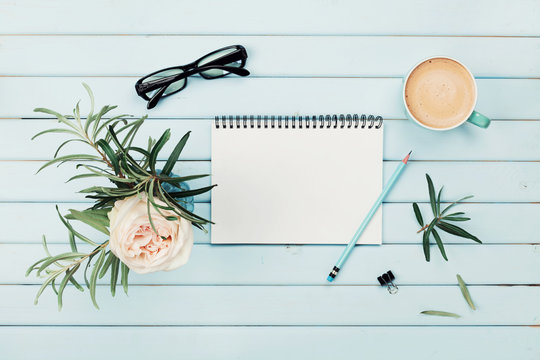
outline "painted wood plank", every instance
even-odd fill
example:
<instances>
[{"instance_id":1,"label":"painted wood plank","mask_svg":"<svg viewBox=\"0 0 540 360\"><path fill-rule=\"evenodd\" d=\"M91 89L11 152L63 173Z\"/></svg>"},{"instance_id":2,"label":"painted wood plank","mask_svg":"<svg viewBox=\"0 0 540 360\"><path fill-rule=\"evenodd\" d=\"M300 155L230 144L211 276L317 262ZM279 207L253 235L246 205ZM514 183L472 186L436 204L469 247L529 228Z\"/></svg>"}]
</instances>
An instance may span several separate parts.
<instances>
[{"instance_id":1,"label":"painted wood plank","mask_svg":"<svg viewBox=\"0 0 540 360\"><path fill-rule=\"evenodd\" d=\"M464 300L458 286L401 286L398 295L392 296L380 286L203 286L131 286L128 297L120 293L113 299L98 288L98 301L101 306L101 311L93 309L88 294L82 294L71 286L64 292L64 309L57 313L56 297L51 293L43 294L37 307L32 304L38 285L19 286L1 285L0 290L0 317L4 325L234 325L455 325L540 325L540 309L538 305L540 287L522 286L471 286L469 289L477 307L477 311L472 311ZM420 315L421 311L429 309L443 310L461 314L460 319ZM146 311L140 311L143 304Z\"/></svg>"},{"instance_id":2,"label":"painted wood plank","mask_svg":"<svg viewBox=\"0 0 540 360\"><path fill-rule=\"evenodd\" d=\"M0 203L0 218L4 224L24 224L31 221L32 226L24 226L25 235L21 236L20 229L14 226L10 226L8 232L0 234L0 244L15 243L42 243L42 235L46 235L47 243L67 243L68 239L66 229L60 220L56 211L55 204L49 203ZM73 224L76 229L90 238L100 242L107 241L106 235L85 224L79 222ZM68 209L84 210L90 207L91 203L65 203L63 204L58 204L60 212L64 215L68 213ZM207 226L207 233L194 227L194 239L195 243L210 243L210 237L211 227ZM194 210L195 213L207 219L210 219L210 203L194 203Z\"/></svg>"},{"instance_id":3,"label":"painted wood plank","mask_svg":"<svg viewBox=\"0 0 540 360\"><path fill-rule=\"evenodd\" d=\"M410 202L420 200L425 202L429 201L426 182L425 173L429 173L436 187L446 186L441 197L445 202L454 201L468 195L475 195L468 201L479 202L537 202L540 198L535 192L540 192L540 164L535 162L421 162L412 162L391 191L387 198L387 202ZM384 162L384 183L388 180L396 166L396 162L388 162ZM508 214L507 216L516 217L520 214Z\"/></svg>"},{"instance_id":4,"label":"painted wood plank","mask_svg":"<svg viewBox=\"0 0 540 360\"><path fill-rule=\"evenodd\" d=\"M386 120L383 158L387 160L401 160L408 149L413 149L414 160L520 160L535 161L540 158L540 121L494 121L488 130L469 125L445 133L429 131L406 120ZM31 141L31 136L41 131L57 126L57 121L48 119L32 120L13 120L5 119L0 121L0 134L9 134L0 145L0 160L47 160L51 158L60 144L68 138L63 134L49 134ZM160 153L159 159L166 160L178 141L187 131L191 131L190 139L181 156L182 160L210 160L212 120L194 119L190 120L166 119L149 119L139 132L136 144L145 145L149 136L156 138L169 127L172 133L171 139ZM73 142L71 147L66 147L63 154L93 151L86 145ZM506 146L499 146L503 141Z\"/></svg>"},{"instance_id":5,"label":"painted wood plank","mask_svg":"<svg viewBox=\"0 0 540 360\"><path fill-rule=\"evenodd\" d=\"M506 1L492 1L484 0L472 2L463 0L451 2L418 0L406 3L396 0L390 0L384 3L344 0L336 2L302 0L293 2L282 0L264 3L255 3L248 1L240 1L217 7L215 2L207 0L194 2L161 1L154 9L161 16L149 16L148 4L142 0L109 2L102 0L90 3L72 2L67 0L57 1L53 5L34 0L29 1L3 2L0 7L0 32L9 34L18 33L32 34L39 33L50 33L153 34L158 33L195 34L430 34L473 35L538 35L540 28L537 21L540 11L535 0L513 1L510 7ZM83 13L85 20L80 20Z\"/></svg>"},{"instance_id":6,"label":"painted wood plank","mask_svg":"<svg viewBox=\"0 0 540 360\"><path fill-rule=\"evenodd\" d=\"M30 120L14 120L2 119L0 123L0 133L9 133L13 135L3 139L0 145L0 160L48 160L52 158L58 147L62 142L70 138L64 134L46 134L31 141L32 136L44 130L58 127L58 122L52 119ZM190 138L181 155L181 160L210 160L211 134L212 121L196 119L192 120L170 120L152 119L146 121L138 133L134 145L147 147L148 137L159 138L166 129L171 129L171 138L159 154L157 159L166 160L178 142L186 132L191 131ZM63 154L76 153L88 153L96 151L86 144L72 143L73 146L64 148ZM140 159L137 153L133 153L133 158ZM106 130L101 134L106 135ZM540 121L538 127L540 128Z\"/></svg>"},{"instance_id":7,"label":"painted wood plank","mask_svg":"<svg viewBox=\"0 0 540 360\"><path fill-rule=\"evenodd\" d=\"M474 202L540 202L540 164L536 162L450 162L410 161L400 180L388 195L386 202L428 202L428 196L425 180L425 173L429 173L432 177L436 187L445 186L442 198L444 202L454 201L464 196L472 194ZM39 161L0 161L0 168L0 188L11 190L0 194L0 202L80 202L85 200L82 195L75 192L85 187L95 185L95 181L83 179L65 184L64 181L74 174L70 164L55 168L48 168L34 177L35 172L43 162ZM176 174L210 174L210 161L180 161L173 170ZM398 161L384 161L384 181L388 180L397 165ZM190 182L193 188L210 185L210 179L206 178ZM194 198L199 202L209 202L211 194L205 193ZM12 179L18 179L17 187L13 186ZM38 180L40 186L34 186ZM49 189L45 193L42 189ZM510 216L519 216L517 213Z\"/></svg>"},{"instance_id":8,"label":"painted wood plank","mask_svg":"<svg viewBox=\"0 0 540 360\"><path fill-rule=\"evenodd\" d=\"M43 358L43 349L47 348L47 357L62 359L76 353L79 360L91 360L120 351L125 358L164 358L215 359L217 354L224 359L251 360L255 356L261 360L304 358L325 360L333 358L368 358L372 360L387 360L390 353L398 353L400 358L413 358L419 360L454 360L460 358L488 358L492 360L507 360L509 354L520 360L537 360L540 355L540 347L537 341L540 329L531 327L330 327L219 327L0 327L0 346L4 355L11 360L37 360ZM147 343L149 339L159 339L160 346L138 346ZM20 339L32 339L32 346L23 346ZM95 334L99 334L99 346L95 346ZM211 346L207 345L211 338ZM350 345L354 338L354 346Z\"/></svg>"},{"instance_id":9,"label":"painted wood plank","mask_svg":"<svg viewBox=\"0 0 540 360\"><path fill-rule=\"evenodd\" d=\"M0 163L0 172L6 176L12 176L16 177L24 176L26 180L21 179L17 184L16 189L11 185L12 191L0 194L0 201L9 201L13 200L22 201L29 201L38 200L41 193L50 199L60 202L81 201L85 201L84 194L78 193L78 191L88 187L101 185L110 187L111 183L105 179L88 178L80 179L68 183L64 183L77 172L74 167L74 164L66 164L59 167L52 166L35 175L36 171L45 163L37 161L16 162L6 161ZM179 161L171 171L177 175L204 174L210 174L210 163L207 161ZM209 185L211 181L207 178L189 181L189 184L193 189ZM210 198L210 194L207 193L195 196L195 201L200 202L208 202ZM41 189L50 189L47 196ZM6 183L12 183L10 179L5 178ZM158 163L162 166L166 163L162 161ZM37 180L40 186L35 186ZM0 180L0 184L4 184Z\"/></svg>"},{"instance_id":10,"label":"painted wood plank","mask_svg":"<svg viewBox=\"0 0 540 360\"><path fill-rule=\"evenodd\" d=\"M283 114L295 114L358 113L377 114L387 118L404 119L401 99L402 79L398 78L238 78L228 77L209 82L201 78L190 78L188 88L176 95L168 98L150 111L150 117L175 118L212 117L216 115ZM147 113L146 102L136 95L134 87L137 77L53 77L44 79L40 77L0 77L0 88L11 89L3 94L0 118L43 117L33 112L34 107L46 107L62 112L70 112L78 100L82 99L80 108L87 109L88 101L82 82L88 83L95 93L97 105L112 104L119 105L119 112L142 116ZM478 79L478 103L477 110L494 119L540 119L540 79Z\"/></svg>"},{"instance_id":11,"label":"painted wood plank","mask_svg":"<svg viewBox=\"0 0 540 360\"><path fill-rule=\"evenodd\" d=\"M540 284L540 245L446 245L449 262L443 260L436 246L432 245L432 259L430 263L425 262L421 244L410 245L359 246L352 254L346 266L336 280L336 285L378 285L376 278L391 269L397 278L396 283L400 285L457 285L456 273L460 273L468 284ZM189 263L176 271L139 275L135 273L130 274L130 284L191 285L325 285L328 273L343 250L343 246L239 245L225 246L199 244L194 247ZM34 276L24 277L29 265L45 256L43 249L39 244L1 245L0 260L0 284L40 284L44 281ZM59 254L69 251L69 245L54 244L49 246L51 253ZM92 248L80 245L79 250L90 253ZM111 279L108 275L99 282L107 285ZM504 263L511 264L520 263L519 267L499 266ZM77 279L83 281L82 272ZM101 291L109 291L105 287Z\"/></svg>"},{"instance_id":12,"label":"painted wood plank","mask_svg":"<svg viewBox=\"0 0 540 360\"><path fill-rule=\"evenodd\" d=\"M243 44L249 53L247 67L254 76L381 76L402 77L419 60L435 55L446 55L462 60L477 77L540 77L540 38L470 37L362 36L143 36L0 36L0 75L51 76L140 76L162 68L189 63L212 50L233 44ZM86 54L73 61L72 57L65 56L65 48L74 54ZM140 56L142 48L148 54L160 54L160 56ZM28 56L28 48L39 57L40 61L34 56ZM138 61L125 61L127 57ZM295 56L283 56L293 52Z\"/></svg>"},{"instance_id":13,"label":"painted wood plank","mask_svg":"<svg viewBox=\"0 0 540 360\"><path fill-rule=\"evenodd\" d=\"M540 237L536 232L531 231L531 227L540 217L540 204L468 204L456 208L466 212L473 220L463 225L468 231L479 236L486 244L536 244L540 243ZM30 220L33 226L26 226L22 235L18 226L6 226L0 234L0 244L41 243L41 234L46 234L48 243L67 243L66 230L58 218L54 204L50 203L0 203L0 219L7 224L23 224ZM410 203L385 203L383 207L383 244L417 244L422 242L421 237L415 234L419 227L416 222ZM76 226L81 232L99 241L106 241L106 236L87 226L81 224ZM195 203L195 213L210 219L210 203ZM208 234L195 229L195 242L201 244L210 242L211 226L208 226ZM60 211L65 214L69 208L82 210L88 207L89 203L71 203L67 204L59 204ZM471 244L469 240L445 234L444 243L461 244ZM424 203L419 205L426 218L431 211L429 204Z\"/></svg>"}]
</instances>

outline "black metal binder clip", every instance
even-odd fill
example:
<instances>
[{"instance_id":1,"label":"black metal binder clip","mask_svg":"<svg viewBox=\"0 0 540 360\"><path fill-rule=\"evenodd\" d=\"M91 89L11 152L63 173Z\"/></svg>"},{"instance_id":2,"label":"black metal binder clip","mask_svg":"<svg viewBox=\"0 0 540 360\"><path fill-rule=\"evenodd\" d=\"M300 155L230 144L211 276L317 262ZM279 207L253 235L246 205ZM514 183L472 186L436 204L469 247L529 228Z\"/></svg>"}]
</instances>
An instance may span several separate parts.
<instances>
[{"instance_id":1,"label":"black metal binder clip","mask_svg":"<svg viewBox=\"0 0 540 360\"><path fill-rule=\"evenodd\" d=\"M395 281L395 277L391 271L389 269L389 271L383 274L377 278L381 286L386 286L388 291L390 294L394 294L398 292L398 288L393 282L394 279Z\"/></svg>"}]
</instances>

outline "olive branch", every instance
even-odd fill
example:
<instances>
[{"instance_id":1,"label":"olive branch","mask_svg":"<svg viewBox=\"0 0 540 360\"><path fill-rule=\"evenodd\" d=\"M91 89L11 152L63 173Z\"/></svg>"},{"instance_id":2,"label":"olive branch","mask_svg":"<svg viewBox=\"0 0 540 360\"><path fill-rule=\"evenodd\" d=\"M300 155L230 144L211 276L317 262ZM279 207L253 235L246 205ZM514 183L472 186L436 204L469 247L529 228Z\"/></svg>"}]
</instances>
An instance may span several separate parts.
<instances>
[{"instance_id":1,"label":"olive branch","mask_svg":"<svg viewBox=\"0 0 540 360\"><path fill-rule=\"evenodd\" d=\"M472 220L463 216L465 212L458 212L446 214L453 207L465 200L472 198L472 194L456 201L448 205L445 209L441 210L441 196L443 187L440 188L437 196L435 196L435 189L431 177L426 173L430 203L434 218L425 224L422 215L417 203L412 204L415 216L418 223L421 227L416 233L423 232L423 249L426 261L430 262L430 236L432 235L444 259L448 261L442 240L435 227L447 233L472 240L478 243L482 243L478 238L461 228L451 223L454 222L462 222Z\"/></svg>"},{"instance_id":2,"label":"olive branch","mask_svg":"<svg viewBox=\"0 0 540 360\"><path fill-rule=\"evenodd\" d=\"M129 268L123 263L107 248L109 241L97 243L76 230L70 222L79 221L109 236L109 224L108 213L114 205L115 201L141 193L148 193L147 205L149 221L154 232L158 234L150 213L151 207L169 221L176 221L180 217L190 221L197 228L206 231L203 226L211 222L186 209L187 199L211 190L215 185L189 190L182 189L179 185L185 182L209 176L209 174L180 176L175 176L171 172L188 140L190 132L186 133L178 142L161 170L155 168L159 153L172 136L169 128L156 140L149 137L146 148L134 146L133 142L138 131L148 116L134 119L125 114L107 118L107 114L118 106L103 106L99 112L94 113L95 106L93 93L87 84L83 84L90 98L90 110L85 121L81 116L78 102L73 110L73 115L63 115L47 108L37 108L33 111L55 116L61 126L43 131L35 135L32 140L45 134L54 133L68 134L73 136L60 144L51 160L47 161L38 172L54 164L58 166L68 162L76 162L76 169L82 169L86 172L72 176L67 182L84 178L106 178L114 186L93 186L79 191L94 201L93 206L83 211L70 209L68 214L63 217L56 205L58 216L68 231L70 251L52 256L48 248L45 234L42 241L46 256L30 266L26 273L26 277L35 271L38 277L43 277L44 281L35 298L35 305L45 289L50 285L57 296L58 307L61 311L63 293L69 282L82 292L84 289L75 278L75 273L84 266L84 280L94 306L99 309L96 299L97 280L102 278L110 271L110 292L115 296L118 277L127 295ZM69 144L74 142L84 143L90 147L93 154L80 153L59 156L60 151ZM80 242L90 245L94 248L89 252L80 252L77 246ZM177 216L164 216L163 210L171 211ZM133 153L136 153L140 160L134 160ZM166 191L164 185L173 190Z\"/></svg>"}]
</instances>

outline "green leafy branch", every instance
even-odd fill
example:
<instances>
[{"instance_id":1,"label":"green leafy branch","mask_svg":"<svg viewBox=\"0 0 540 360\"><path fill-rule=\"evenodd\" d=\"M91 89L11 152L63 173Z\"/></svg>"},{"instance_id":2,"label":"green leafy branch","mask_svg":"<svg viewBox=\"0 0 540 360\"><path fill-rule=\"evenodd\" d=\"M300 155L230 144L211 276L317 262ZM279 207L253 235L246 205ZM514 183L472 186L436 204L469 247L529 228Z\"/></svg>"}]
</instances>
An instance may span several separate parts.
<instances>
[{"instance_id":1,"label":"green leafy branch","mask_svg":"<svg viewBox=\"0 0 540 360\"><path fill-rule=\"evenodd\" d=\"M37 292L34 303L37 304L39 298L48 285L52 287L57 296L59 311L63 305L63 293L69 282L81 291L85 290L74 277L75 273L80 269L82 263L86 261L84 276L85 283L89 291L93 304L99 309L96 299L97 278L102 279L111 267L110 287L111 286L111 295L115 295L119 269L120 265L122 273L121 280L124 290L127 295L129 269L111 252L107 250L108 241L98 244L74 229L69 220L78 220L108 235L109 220L107 216L108 209L79 211L71 209L69 215L63 217L56 206L56 210L61 221L68 230L71 251L52 256L47 245L46 237L44 235L42 243L47 256L32 264L25 273L28 277L34 270L37 276L46 278ZM78 248L76 239L94 247L90 253L81 252ZM97 256L89 279L87 273L95 256ZM57 288L56 281L64 275Z\"/></svg>"},{"instance_id":2,"label":"green leafy branch","mask_svg":"<svg viewBox=\"0 0 540 360\"><path fill-rule=\"evenodd\" d=\"M85 121L81 116L78 102L71 115L63 115L47 108L38 108L34 111L55 116L61 126L43 131L35 135L32 139L51 133L69 134L73 136L60 144L51 160L45 163L38 172L54 164L61 165L67 162L76 162L76 169L82 169L86 172L72 176L68 181L86 178L105 178L114 186L93 186L79 191L95 202L91 208L81 211L70 209L70 213L64 217L57 211L60 219L68 231L71 251L53 256L48 249L45 236L43 236L43 244L46 256L28 268L27 275L35 271L37 275L46 278L36 296L36 303L47 286L51 285L58 298L58 308L62 309L62 295L67 284L71 283L82 292L83 288L77 281L74 276L84 263L84 279L94 305L98 308L95 295L97 279L102 279L110 269L110 283L111 295L115 295L119 275L125 292L127 293L129 269L107 248L108 241L98 244L74 229L70 220L84 223L107 235L109 226L108 213L116 201L141 193L147 193L148 217L153 230L158 233L152 220L150 206L169 221L176 221L179 217L187 219L195 226L205 231L204 225L211 222L191 212L185 207L186 199L206 192L212 189L215 185L189 190L182 189L178 184L209 176L209 174L180 176L172 175L172 170L189 138L190 132L186 133L177 144L161 170L156 168L158 155L171 136L170 128L166 130L157 141L149 137L146 149L133 145L135 136L147 117L128 119L129 115L119 115L106 119L105 116L117 106L104 106L96 114L93 93L87 85L83 84L90 98L91 106ZM69 144L76 142L83 143L89 146L95 154L78 153L59 156L60 152ZM77 247L77 241L92 245L95 249L88 253L80 252ZM164 216L163 210L171 211L177 216ZM178 191L165 191L165 183ZM57 280L64 275L57 288ZM86 273L92 268L89 279ZM140 159L135 161L134 152Z\"/></svg>"},{"instance_id":3,"label":"green leafy branch","mask_svg":"<svg viewBox=\"0 0 540 360\"><path fill-rule=\"evenodd\" d=\"M462 201L472 198L471 194L448 205L445 209L441 210L441 196L443 187L441 187L436 197L434 186L432 180L428 174L426 174L431 208L434 216L432 220L427 223L424 222L422 215L417 203L413 203L413 209L418 223L421 227L416 233L423 232L423 249L426 261L430 262L430 236L433 236L443 258L448 261L442 240L435 227L447 233L472 240L478 243L482 243L477 237L451 223L456 222L468 221L472 219L463 216L465 212L458 212L447 214L449 210Z\"/></svg>"}]
</instances>

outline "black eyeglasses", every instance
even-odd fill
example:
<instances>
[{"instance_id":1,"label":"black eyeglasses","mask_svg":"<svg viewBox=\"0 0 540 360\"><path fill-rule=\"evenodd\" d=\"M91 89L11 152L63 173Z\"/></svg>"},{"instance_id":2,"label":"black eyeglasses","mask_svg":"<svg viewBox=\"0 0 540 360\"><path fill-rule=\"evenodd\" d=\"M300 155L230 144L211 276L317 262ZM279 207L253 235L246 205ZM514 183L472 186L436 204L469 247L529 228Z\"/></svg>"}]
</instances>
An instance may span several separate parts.
<instances>
[{"instance_id":1,"label":"black eyeglasses","mask_svg":"<svg viewBox=\"0 0 540 360\"><path fill-rule=\"evenodd\" d=\"M234 45L214 51L187 65L171 67L154 72L138 80L135 86L137 94L148 102L147 109L153 109L161 98L174 94L184 89L187 84L187 77L195 74L199 74L206 79L214 79L226 76L232 73L241 76L247 76L251 73L244 68L248 56L245 48L240 45Z\"/></svg>"}]
</instances>

